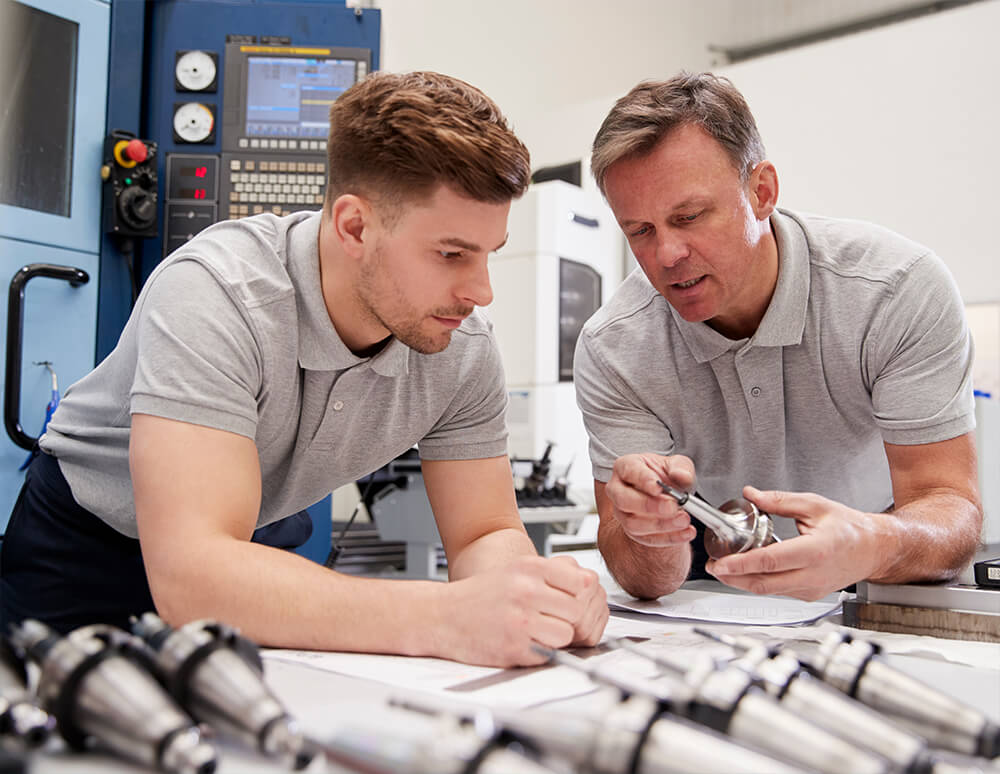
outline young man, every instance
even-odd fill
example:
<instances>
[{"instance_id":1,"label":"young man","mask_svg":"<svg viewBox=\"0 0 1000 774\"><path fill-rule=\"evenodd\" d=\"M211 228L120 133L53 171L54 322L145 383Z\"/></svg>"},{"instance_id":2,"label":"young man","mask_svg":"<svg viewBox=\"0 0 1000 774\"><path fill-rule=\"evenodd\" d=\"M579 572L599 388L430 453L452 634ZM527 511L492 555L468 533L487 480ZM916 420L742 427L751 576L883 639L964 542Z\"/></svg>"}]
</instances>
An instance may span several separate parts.
<instances>
[{"instance_id":1,"label":"young man","mask_svg":"<svg viewBox=\"0 0 1000 774\"><path fill-rule=\"evenodd\" d=\"M343 94L331 108L327 199L322 212L218 223L178 250L151 275L114 353L66 394L41 443L3 544L3 614L8 621L34 615L63 630L94 621L117 623L154 606L171 623L206 617L227 621L264 645L424 655L502 666L537 663L533 641L551 647L598 642L607 618L606 600L595 575L567 559L538 558L518 516L506 446L504 377L490 326L474 309L492 301L486 257L505 243L509 202L523 193L529 181L528 153L489 98L465 82L434 73L375 74ZM384 464L419 443L426 486L449 562L450 584L361 579L330 571L297 555L249 540L255 528L280 520Z\"/></svg>"},{"instance_id":2,"label":"young man","mask_svg":"<svg viewBox=\"0 0 1000 774\"><path fill-rule=\"evenodd\" d=\"M972 349L960 297L943 263L927 249L877 226L777 210L778 180L744 99L728 80L708 74L682 74L667 81L640 84L614 106L594 140L592 170L641 266L585 328L575 356L577 396L589 430L600 522L599 546L614 577L635 596L653 598L675 590L689 574L694 529L688 516L657 484L657 479L718 504L741 494L776 518L784 542L708 563L705 569L726 584L756 592L814 599L862 579L887 582L947 579L956 574L975 550L981 526L973 432Z\"/></svg>"}]
</instances>

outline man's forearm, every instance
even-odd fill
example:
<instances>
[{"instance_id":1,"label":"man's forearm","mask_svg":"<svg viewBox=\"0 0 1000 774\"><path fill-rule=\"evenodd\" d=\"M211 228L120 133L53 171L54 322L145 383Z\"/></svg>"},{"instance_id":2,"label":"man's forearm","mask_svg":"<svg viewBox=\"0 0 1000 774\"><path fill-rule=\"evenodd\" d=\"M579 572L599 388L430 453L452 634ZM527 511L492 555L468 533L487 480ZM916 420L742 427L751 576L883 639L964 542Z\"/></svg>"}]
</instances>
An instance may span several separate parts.
<instances>
[{"instance_id":1,"label":"man's forearm","mask_svg":"<svg viewBox=\"0 0 1000 774\"><path fill-rule=\"evenodd\" d=\"M159 613L172 625L202 618L218 619L237 627L246 635L264 646L417 655L437 655L434 631L443 617L443 583L358 578L332 571L291 552L228 537L221 537L201 543L176 559L168 577L150 581Z\"/></svg>"},{"instance_id":2,"label":"man's forearm","mask_svg":"<svg viewBox=\"0 0 1000 774\"><path fill-rule=\"evenodd\" d=\"M668 547L653 547L641 545L628 537L615 519L602 519L598 532L598 546L611 574L623 589L637 598L652 599L670 593L678 588L686 579L690 569L691 553L687 543Z\"/></svg>"},{"instance_id":3,"label":"man's forearm","mask_svg":"<svg viewBox=\"0 0 1000 774\"><path fill-rule=\"evenodd\" d=\"M874 519L886 519L880 526L885 545L881 547L885 562L869 579L880 583L903 583L921 581L939 581L953 579L971 559L979 543L982 521L981 506L958 493L932 493L923 496L886 514L875 514Z\"/></svg>"},{"instance_id":4,"label":"man's forearm","mask_svg":"<svg viewBox=\"0 0 1000 774\"><path fill-rule=\"evenodd\" d=\"M948 580L956 576L973 555L979 542L982 525L982 509L978 483L975 433L969 433L943 441L910 446L885 443L896 507L888 514L869 514L868 545L859 545L860 552L874 551L868 579L886 583L900 583L924 580Z\"/></svg>"}]
</instances>

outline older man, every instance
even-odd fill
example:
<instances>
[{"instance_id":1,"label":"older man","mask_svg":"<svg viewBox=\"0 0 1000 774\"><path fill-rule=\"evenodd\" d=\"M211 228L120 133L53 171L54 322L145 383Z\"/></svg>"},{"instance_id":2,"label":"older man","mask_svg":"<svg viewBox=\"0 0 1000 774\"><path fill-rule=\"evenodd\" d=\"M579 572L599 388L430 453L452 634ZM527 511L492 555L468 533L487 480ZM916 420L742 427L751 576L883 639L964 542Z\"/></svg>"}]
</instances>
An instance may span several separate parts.
<instances>
[{"instance_id":1,"label":"older man","mask_svg":"<svg viewBox=\"0 0 1000 774\"><path fill-rule=\"evenodd\" d=\"M899 582L952 578L970 558L982 527L973 432L972 347L959 294L943 263L929 249L872 224L799 214L777 208L778 173L766 155L750 108L730 81L709 74L681 74L667 81L642 83L616 103L594 139L592 170L641 267L585 327L574 359L578 399L588 428L600 516L599 546L611 571L625 589L642 598L667 594L688 578L695 527L656 481L699 493L716 504L741 494L777 518L781 543L707 562L706 570L727 584L750 591L812 599L860 580Z\"/></svg>"}]
</instances>

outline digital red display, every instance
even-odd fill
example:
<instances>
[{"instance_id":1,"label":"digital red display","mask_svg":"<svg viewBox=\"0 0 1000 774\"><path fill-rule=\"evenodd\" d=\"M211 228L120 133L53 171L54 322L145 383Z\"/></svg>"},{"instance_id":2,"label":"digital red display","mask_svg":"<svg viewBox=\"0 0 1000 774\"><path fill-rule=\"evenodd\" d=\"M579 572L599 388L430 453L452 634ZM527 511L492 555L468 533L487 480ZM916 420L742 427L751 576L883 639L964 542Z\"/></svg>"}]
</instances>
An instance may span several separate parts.
<instances>
[{"instance_id":1,"label":"digital red display","mask_svg":"<svg viewBox=\"0 0 1000 774\"><path fill-rule=\"evenodd\" d=\"M169 173L168 200L191 200L207 203L215 201L218 195L218 159L203 155L168 155L167 166ZM5 0L0 0L1 5Z\"/></svg>"}]
</instances>

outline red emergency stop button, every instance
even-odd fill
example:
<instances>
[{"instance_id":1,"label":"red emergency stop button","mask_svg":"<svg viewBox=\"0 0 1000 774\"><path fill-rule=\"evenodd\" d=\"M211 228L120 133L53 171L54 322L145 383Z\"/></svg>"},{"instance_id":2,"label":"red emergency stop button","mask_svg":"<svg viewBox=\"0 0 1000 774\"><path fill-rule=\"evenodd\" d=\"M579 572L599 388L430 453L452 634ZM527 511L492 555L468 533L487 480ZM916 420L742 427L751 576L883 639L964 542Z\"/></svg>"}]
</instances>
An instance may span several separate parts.
<instances>
[{"instance_id":1,"label":"red emergency stop button","mask_svg":"<svg viewBox=\"0 0 1000 774\"><path fill-rule=\"evenodd\" d=\"M139 163L143 162L147 159L148 151L147 146L140 139L132 139L127 144L125 151L126 156L133 161Z\"/></svg>"}]
</instances>

